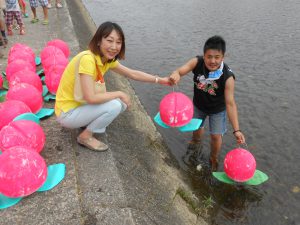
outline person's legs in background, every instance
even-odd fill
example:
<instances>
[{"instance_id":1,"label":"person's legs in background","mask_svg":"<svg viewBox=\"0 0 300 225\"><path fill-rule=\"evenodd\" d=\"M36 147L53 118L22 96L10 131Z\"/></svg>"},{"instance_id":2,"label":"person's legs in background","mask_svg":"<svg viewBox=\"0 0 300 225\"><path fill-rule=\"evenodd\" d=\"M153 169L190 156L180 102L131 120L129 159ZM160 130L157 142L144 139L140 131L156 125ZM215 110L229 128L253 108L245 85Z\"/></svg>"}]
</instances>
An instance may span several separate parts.
<instances>
[{"instance_id":1,"label":"person's legs in background","mask_svg":"<svg viewBox=\"0 0 300 225\"><path fill-rule=\"evenodd\" d=\"M13 15L13 11L7 11L5 17L5 22L7 29L8 32L6 33L11 36L12 35L13 35L12 27L13 23L14 16Z\"/></svg>"},{"instance_id":2,"label":"person's legs in background","mask_svg":"<svg viewBox=\"0 0 300 225\"><path fill-rule=\"evenodd\" d=\"M8 40L6 34L5 26L5 22L3 18L4 18L3 10L1 8L0 11L0 28L3 44L3 45L5 48L8 43Z\"/></svg>"},{"instance_id":3,"label":"person's legs in background","mask_svg":"<svg viewBox=\"0 0 300 225\"><path fill-rule=\"evenodd\" d=\"M31 23L35 23L39 21L38 17L37 19L36 8L38 7L38 3L37 0L29 0L30 5L32 13L33 13L33 20L32 18Z\"/></svg>"}]
</instances>

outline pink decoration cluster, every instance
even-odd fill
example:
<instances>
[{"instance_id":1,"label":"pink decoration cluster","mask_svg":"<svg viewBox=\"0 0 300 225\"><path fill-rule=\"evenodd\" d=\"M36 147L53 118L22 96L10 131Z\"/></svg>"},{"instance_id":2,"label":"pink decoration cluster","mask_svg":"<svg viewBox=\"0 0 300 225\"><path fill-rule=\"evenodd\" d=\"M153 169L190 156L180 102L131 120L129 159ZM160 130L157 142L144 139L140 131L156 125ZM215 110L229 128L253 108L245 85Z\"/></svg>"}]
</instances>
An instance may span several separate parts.
<instances>
[{"instance_id":1,"label":"pink decoration cluster","mask_svg":"<svg viewBox=\"0 0 300 225\"><path fill-rule=\"evenodd\" d=\"M57 89L64 70L68 63L68 58L70 54L69 48L67 44L63 41L58 39L54 39L56 40L49 41L46 46L42 51L41 54L41 58L42 64L45 74L45 82L48 89L50 93L55 94L56 94Z\"/></svg>"},{"instance_id":2,"label":"pink decoration cluster","mask_svg":"<svg viewBox=\"0 0 300 225\"><path fill-rule=\"evenodd\" d=\"M36 73L35 55L32 49L28 46L23 44L18 43L13 45L9 51L8 58L8 62L6 70L6 77L8 81L9 85L9 89L6 96L7 101L11 100L15 100L20 101L26 104L30 109L31 113L36 113L42 108L43 102L42 92L43 92L42 82L40 78Z\"/></svg>"},{"instance_id":3,"label":"pink decoration cluster","mask_svg":"<svg viewBox=\"0 0 300 225\"><path fill-rule=\"evenodd\" d=\"M29 120L19 120L13 121L16 117L24 113L36 113L42 108L43 102L42 92L43 92L42 82L40 78L36 73L35 55L31 48L23 44L17 43L10 50L8 56L8 62L6 70L6 77L9 83L9 89L4 102L0 103L0 194L13 198L28 196L40 188L46 180L47 176L47 166L43 157L39 154L44 147L46 138L42 127L38 124ZM42 52L41 57L46 76L45 81L48 88L51 93L55 94L62 74L68 62L69 49L66 43L58 39L48 42ZM3 82L1 75L0 89Z\"/></svg>"},{"instance_id":4,"label":"pink decoration cluster","mask_svg":"<svg viewBox=\"0 0 300 225\"><path fill-rule=\"evenodd\" d=\"M45 161L39 153L41 152L45 144L45 135L41 126L33 121L27 120L17 120L15 121L11 121L0 130L0 149L2 153L0 156L0 193L8 197L16 198L30 195L41 187L47 179L47 166ZM16 101L12 102L8 101L0 104L0 112L3 116L2 112L11 110L14 111L9 105L14 103L19 105L19 112L27 111L26 106L24 103Z\"/></svg>"}]
</instances>

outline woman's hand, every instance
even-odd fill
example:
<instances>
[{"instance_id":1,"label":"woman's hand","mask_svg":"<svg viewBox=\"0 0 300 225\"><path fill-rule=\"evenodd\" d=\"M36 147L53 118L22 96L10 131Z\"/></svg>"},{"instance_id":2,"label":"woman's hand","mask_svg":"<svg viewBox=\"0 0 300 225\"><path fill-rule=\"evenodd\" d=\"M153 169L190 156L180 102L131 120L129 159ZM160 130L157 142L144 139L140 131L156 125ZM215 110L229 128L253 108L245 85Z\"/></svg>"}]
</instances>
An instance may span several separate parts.
<instances>
[{"instance_id":1,"label":"woman's hand","mask_svg":"<svg viewBox=\"0 0 300 225\"><path fill-rule=\"evenodd\" d=\"M238 145L239 144L245 144L245 138L242 132L241 131L238 131L234 132L234 135L236 139Z\"/></svg>"},{"instance_id":2,"label":"woman's hand","mask_svg":"<svg viewBox=\"0 0 300 225\"><path fill-rule=\"evenodd\" d=\"M118 96L120 99L120 100L124 102L127 106L128 108L131 104L131 103L129 95L128 95L125 93L121 91L118 91Z\"/></svg>"},{"instance_id":3,"label":"woman's hand","mask_svg":"<svg viewBox=\"0 0 300 225\"><path fill-rule=\"evenodd\" d=\"M167 86L171 85L171 82L169 77L158 77L158 83L162 85L169 85Z\"/></svg>"},{"instance_id":4,"label":"woman's hand","mask_svg":"<svg viewBox=\"0 0 300 225\"><path fill-rule=\"evenodd\" d=\"M177 70L175 71L170 75L169 79L171 83L171 85L175 85L179 82L181 77L178 71Z\"/></svg>"}]
</instances>

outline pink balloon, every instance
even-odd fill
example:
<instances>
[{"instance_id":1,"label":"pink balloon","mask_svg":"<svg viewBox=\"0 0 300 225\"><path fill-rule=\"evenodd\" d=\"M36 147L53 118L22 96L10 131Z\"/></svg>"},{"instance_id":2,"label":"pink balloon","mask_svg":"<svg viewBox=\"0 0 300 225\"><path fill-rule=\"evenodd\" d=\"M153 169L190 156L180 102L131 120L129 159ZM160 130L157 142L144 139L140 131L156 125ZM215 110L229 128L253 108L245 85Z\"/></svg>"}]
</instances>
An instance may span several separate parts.
<instances>
[{"instance_id":1,"label":"pink balloon","mask_svg":"<svg viewBox=\"0 0 300 225\"><path fill-rule=\"evenodd\" d=\"M70 53L69 47L67 43L62 40L58 39L56 39L49 41L47 44L47 46L53 46L58 48L61 49L67 59L69 57Z\"/></svg>"},{"instance_id":2,"label":"pink balloon","mask_svg":"<svg viewBox=\"0 0 300 225\"><path fill-rule=\"evenodd\" d=\"M49 68L49 69L45 75L45 82L48 89L50 93L55 94L56 94L61 78L66 66L58 65L57 65Z\"/></svg>"},{"instance_id":3,"label":"pink balloon","mask_svg":"<svg viewBox=\"0 0 300 225\"><path fill-rule=\"evenodd\" d=\"M40 78L35 72L27 70L22 70L15 73L10 77L9 86L11 87L19 83L25 83L30 84L37 88L41 93L43 92L43 88L41 79Z\"/></svg>"},{"instance_id":4,"label":"pink balloon","mask_svg":"<svg viewBox=\"0 0 300 225\"><path fill-rule=\"evenodd\" d=\"M26 146L37 152L41 152L44 146L45 142L45 135L43 130L41 126L33 121L29 120L16 120L3 127L0 132L0 148L3 153L12 147L19 146Z\"/></svg>"},{"instance_id":5,"label":"pink balloon","mask_svg":"<svg viewBox=\"0 0 300 225\"><path fill-rule=\"evenodd\" d=\"M240 182L244 182L252 178L255 172L256 168L256 162L254 156L248 151L244 149L240 148L236 148L227 153L224 160L224 171L227 175L230 178L235 181Z\"/></svg>"},{"instance_id":6,"label":"pink balloon","mask_svg":"<svg viewBox=\"0 0 300 225\"><path fill-rule=\"evenodd\" d=\"M10 49L8 55L8 59L12 54L16 54L14 53L21 51L27 52L32 58L35 58L35 54L33 50L28 46L24 44L18 43L14 44Z\"/></svg>"},{"instance_id":7,"label":"pink balloon","mask_svg":"<svg viewBox=\"0 0 300 225\"><path fill-rule=\"evenodd\" d=\"M26 113L30 113L31 111L30 109L24 102L15 100L10 100L0 103L0 130L5 126L9 124L14 118L21 114Z\"/></svg>"},{"instance_id":8,"label":"pink balloon","mask_svg":"<svg viewBox=\"0 0 300 225\"><path fill-rule=\"evenodd\" d=\"M34 72L35 71L35 67L34 67L28 62L20 59L16 59L18 60L13 61L7 65L6 70L6 76L8 81L9 81L11 76L15 73L22 70L29 70Z\"/></svg>"},{"instance_id":9,"label":"pink balloon","mask_svg":"<svg viewBox=\"0 0 300 225\"><path fill-rule=\"evenodd\" d=\"M161 120L166 124L172 127L180 127L185 125L189 123L193 116L193 104L191 100L185 95L179 92L173 92L169 94L168 94L161 100L159 108Z\"/></svg>"},{"instance_id":10,"label":"pink balloon","mask_svg":"<svg viewBox=\"0 0 300 225\"><path fill-rule=\"evenodd\" d=\"M43 100L41 92L36 88L33 86L29 84L23 83L19 83L17 84L12 86L8 91L6 96L6 100L18 100L23 102L29 107L32 112L32 113L36 113L42 108L43 104Z\"/></svg>"},{"instance_id":11,"label":"pink balloon","mask_svg":"<svg viewBox=\"0 0 300 225\"><path fill-rule=\"evenodd\" d=\"M35 59L34 54L33 56L30 52L23 50L18 50L20 51L15 51L10 54L8 58L8 64L9 64L14 61L18 59L23 60L29 62L32 66L32 67L36 68Z\"/></svg>"},{"instance_id":12,"label":"pink balloon","mask_svg":"<svg viewBox=\"0 0 300 225\"><path fill-rule=\"evenodd\" d=\"M46 59L46 60L42 62L43 67L45 71L46 74L50 68L53 67L58 66L62 66L66 67L68 63L68 59L64 56L51 56Z\"/></svg>"},{"instance_id":13,"label":"pink balloon","mask_svg":"<svg viewBox=\"0 0 300 225\"><path fill-rule=\"evenodd\" d=\"M61 49L58 48L53 46L46 46L41 52L40 57L41 55L41 60L43 65L49 57L55 57L59 56L60 57L64 57L66 58L64 54Z\"/></svg>"},{"instance_id":14,"label":"pink balloon","mask_svg":"<svg viewBox=\"0 0 300 225\"><path fill-rule=\"evenodd\" d=\"M47 176L47 166L44 159L36 152L27 147L17 146L12 148L0 155L0 193L8 197L14 198L27 196L33 193L39 189L43 185L46 180Z\"/></svg>"},{"instance_id":15,"label":"pink balloon","mask_svg":"<svg viewBox=\"0 0 300 225\"><path fill-rule=\"evenodd\" d=\"M3 87L3 79L1 75L0 76L0 89L4 88Z\"/></svg>"}]
</instances>

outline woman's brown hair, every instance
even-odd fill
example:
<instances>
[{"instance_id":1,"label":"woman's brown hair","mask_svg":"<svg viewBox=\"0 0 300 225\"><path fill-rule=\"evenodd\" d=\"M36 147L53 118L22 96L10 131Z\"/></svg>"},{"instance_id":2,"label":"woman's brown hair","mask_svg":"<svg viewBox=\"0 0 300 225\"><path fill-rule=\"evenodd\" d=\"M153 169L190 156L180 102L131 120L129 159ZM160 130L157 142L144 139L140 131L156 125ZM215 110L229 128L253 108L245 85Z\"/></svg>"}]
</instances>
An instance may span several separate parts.
<instances>
[{"instance_id":1,"label":"woman's brown hair","mask_svg":"<svg viewBox=\"0 0 300 225\"><path fill-rule=\"evenodd\" d=\"M99 45L101 45L102 38L104 38L108 37L110 33L114 30L119 34L121 39L122 43L121 49L118 55L111 61L114 61L118 59L125 59L125 37L122 29L118 24L111 22L107 21L107 22L102 23L98 28L96 32L91 40L89 44L89 48L94 54L99 55L101 56L102 54L100 50Z\"/></svg>"}]
</instances>

